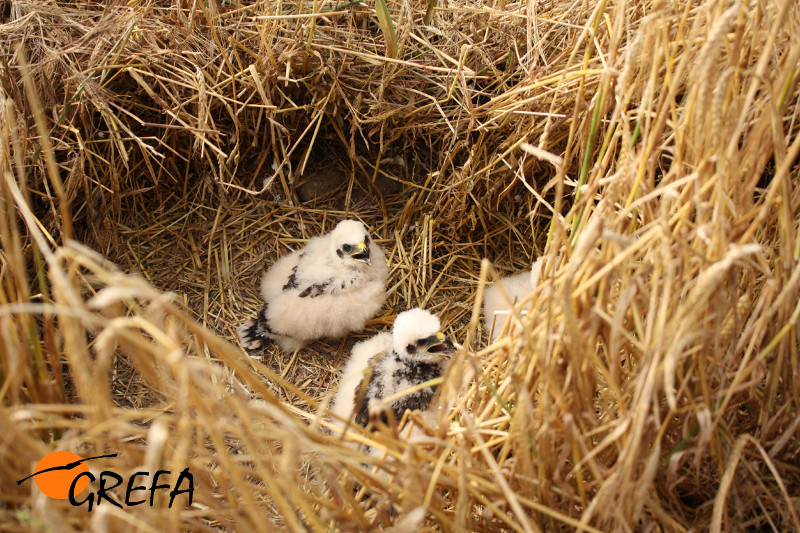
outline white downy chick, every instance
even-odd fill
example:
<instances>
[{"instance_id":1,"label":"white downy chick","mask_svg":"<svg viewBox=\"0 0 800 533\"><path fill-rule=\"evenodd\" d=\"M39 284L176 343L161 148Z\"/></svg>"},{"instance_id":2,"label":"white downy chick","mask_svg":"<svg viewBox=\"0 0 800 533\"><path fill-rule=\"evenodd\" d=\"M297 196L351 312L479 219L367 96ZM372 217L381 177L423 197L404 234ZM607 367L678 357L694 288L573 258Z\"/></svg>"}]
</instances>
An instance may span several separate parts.
<instances>
[{"instance_id":1,"label":"white downy chick","mask_svg":"<svg viewBox=\"0 0 800 533\"><path fill-rule=\"evenodd\" d=\"M257 317L240 325L237 331L243 347L250 351L261 349L267 339L275 340L285 351L293 351L318 338L339 338L351 332L362 330L367 321L378 313L385 302L388 271L384 253L374 242L361 222L354 220L343 220L330 233L313 238L301 249L284 256L272 265L262 279L262 296L265 302Z\"/></svg>"},{"instance_id":2,"label":"white downy chick","mask_svg":"<svg viewBox=\"0 0 800 533\"><path fill-rule=\"evenodd\" d=\"M495 341L504 329L509 317L511 308L535 289L538 283L543 264L543 257L539 257L533 264L530 272L524 272L511 276L502 278L486 290L484 300L484 323L487 334L491 331L491 342ZM505 296L501 290L501 286L505 293ZM523 309L522 314L527 314Z\"/></svg>"},{"instance_id":3,"label":"white downy chick","mask_svg":"<svg viewBox=\"0 0 800 533\"><path fill-rule=\"evenodd\" d=\"M429 312L416 308L399 314L395 320L392 333L383 332L354 346L349 360L344 368L337 393L330 411L345 420L354 420L355 424L366 427L369 421L369 402L380 401L395 394L443 375L446 363L454 351L453 345L441 331L439 319ZM437 388L429 386L394 400L385 407L393 412L395 420L399 422L406 410L418 409L427 412ZM385 422L388 417L381 415Z\"/></svg>"}]
</instances>

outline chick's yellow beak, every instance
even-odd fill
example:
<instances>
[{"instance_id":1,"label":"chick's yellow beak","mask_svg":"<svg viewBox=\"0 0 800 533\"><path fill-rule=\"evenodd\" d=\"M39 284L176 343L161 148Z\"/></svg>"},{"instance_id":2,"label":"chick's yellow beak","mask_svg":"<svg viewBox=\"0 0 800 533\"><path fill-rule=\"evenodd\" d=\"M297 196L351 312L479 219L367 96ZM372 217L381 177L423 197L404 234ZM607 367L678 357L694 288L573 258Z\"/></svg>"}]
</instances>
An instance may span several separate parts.
<instances>
[{"instance_id":1,"label":"chick's yellow beak","mask_svg":"<svg viewBox=\"0 0 800 533\"><path fill-rule=\"evenodd\" d=\"M448 356L454 353L455 349L451 341L441 332L437 332L436 334L421 341L422 346L427 353L434 354L439 354Z\"/></svg>"},{"instance_id":2,"label":"chick's yellow beak","mask_svg":"<svg viewBox=\"0 0 800 533\"><path fill-rule=\"evenodd\" d=\"M358 244L350 255L352 259L363 262L369 265L370 263L370 252L369 248L365 242L362 242Z\"/></svg>"}]
</instances>

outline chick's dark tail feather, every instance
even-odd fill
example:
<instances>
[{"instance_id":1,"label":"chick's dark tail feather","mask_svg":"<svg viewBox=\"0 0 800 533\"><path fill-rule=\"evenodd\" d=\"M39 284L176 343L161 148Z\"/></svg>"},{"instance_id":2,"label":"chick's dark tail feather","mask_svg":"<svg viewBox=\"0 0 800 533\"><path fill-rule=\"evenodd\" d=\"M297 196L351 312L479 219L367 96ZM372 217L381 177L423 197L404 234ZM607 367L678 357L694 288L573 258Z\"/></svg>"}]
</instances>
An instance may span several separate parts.
<instances>
[{"instance_id":1,"label":"chick's dark tail feather","mask_svg":"<svg viewBox=\"0 0 800 533\"><path fill-rule=\"evenodd\" d=\"M259 312L256 318L247 320L237 328L237 333L243 347L249 351L255 351L263 348L267 339L273 338L274 334L272 333L267 320L267 306L265 305Z\"/></svg>"}]
</instances>

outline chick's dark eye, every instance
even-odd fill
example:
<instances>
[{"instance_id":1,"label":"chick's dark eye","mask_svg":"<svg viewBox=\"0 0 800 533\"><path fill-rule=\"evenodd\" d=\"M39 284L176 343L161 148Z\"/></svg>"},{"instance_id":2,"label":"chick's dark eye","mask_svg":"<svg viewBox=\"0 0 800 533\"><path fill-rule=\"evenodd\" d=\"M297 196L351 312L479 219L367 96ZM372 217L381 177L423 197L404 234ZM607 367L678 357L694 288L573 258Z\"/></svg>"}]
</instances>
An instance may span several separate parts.
<instances>
[{"instance_id":1,"label":"chick's dark eye","mask_svg":"<svg viewBox=\"0 0 800 533\"><path fill-rule=\"evenodd\" d=\"M346 253L350 253L352 250L352 246L348 244L346 244L342 246L342 251Z\"/></svg>"}]
</instances>

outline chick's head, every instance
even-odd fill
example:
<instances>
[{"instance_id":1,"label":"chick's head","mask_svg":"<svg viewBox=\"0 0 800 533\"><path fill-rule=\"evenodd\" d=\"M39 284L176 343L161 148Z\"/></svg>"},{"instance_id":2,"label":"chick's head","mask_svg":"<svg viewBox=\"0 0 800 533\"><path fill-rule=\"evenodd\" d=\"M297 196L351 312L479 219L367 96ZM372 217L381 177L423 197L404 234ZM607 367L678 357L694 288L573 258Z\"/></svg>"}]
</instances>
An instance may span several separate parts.
<instances>
[{"instance_id":1,"label":"chick's head","mask_svg":"<svg viewBox=\"0 0 800 533\"><path fill-rule=\"evenodd\" d=\"M347 265L353 267L363 267L371 264L369 235L365 227L360 221L354 220L343 220L336 227L332 233L331 245L334 253Z\"/></svg>"},{"instance_id":2,"label":"chick's head","mask_svg":"<svg viewBox=\"0 0 800 533\"><path fill-rule=\"evenodd\" d=\"M393 347L396 353L406 358L424 362L431 362L449 357L455 351L452 343L440 330L440 321L436 316L419 308L416 308L399 314L395 320L393 330Z\"/></svg>"}]
</instances>

